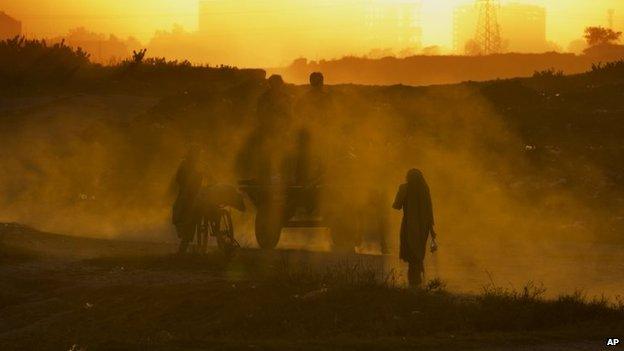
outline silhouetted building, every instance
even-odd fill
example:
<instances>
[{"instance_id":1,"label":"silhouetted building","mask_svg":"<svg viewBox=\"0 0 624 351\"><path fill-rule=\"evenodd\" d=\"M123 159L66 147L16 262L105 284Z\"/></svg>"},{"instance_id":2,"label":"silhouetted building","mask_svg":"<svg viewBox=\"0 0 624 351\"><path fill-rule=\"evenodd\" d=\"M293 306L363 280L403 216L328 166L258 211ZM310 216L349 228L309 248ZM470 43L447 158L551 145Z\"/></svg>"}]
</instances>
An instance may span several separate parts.
<instances>
[{"instance_id":1,"label":"silhouetted building","mask_svg":"<svg viewBox=\"0 0 624 351\"><path fill-rule=\"evenodd\" d=\"M314 57L328 57L348 54L363 55L374 49L392 49L397 51L420 47L421 37L420 16L421 0L345 0L329 4L315 2L291 1L281 1L277 10L273 2L253 0L240 1L222 0L199 0L199 12L198 25L200 36L203 41L226 53L233 51L240 52L242 47L250 52L244 56L260 58L274 56L278 52L282 55Z\"/></svg>"},{"instance_id":2,"label":"silhouetted building","mask_svg":"<svg viewBox=\"0 0 624 351\"><path fill-rule=\"evenodd\" d=\"M541 6L518 3L509 3L501 6L499 12L499 23L501 28L502 46L502 50L506 52L541 52L547 50L546 31L546 12L545 8ZM466 45L475 38L478 14L478 10L473 4L456 7L454 11L453 25L454 37L454 51L457 53L466 53Z\"/></svg>"},{"instance_id":3,"label":"silhouetted building","mask_svg":"<svg viewBox=\"0 0 624 351\"><path fill-rule=\"evenodd\" d=\"M502 35L504 39L508 43L506 51L513 52L540 52L546 50L546 12L545 8L541 6L529 5L518 3L510 3L501 7L501 13Z\"/></svg>"},{"instance_id":4,"label":"silhouetted building","mask_svg":"<svg viewBox=\"0 0 624 351\"><path fill-rule=\"evenodd\" d=\"M22 23L8 15L4 12L0 10L0 40L12 38L21 35L22 29Z\"/></svg>"},{"instance_id":5,"label":"silhouetted building","mask_svg":"<svg viewBox=\"0 0 624 351\"><path fill-rule=\"evenodd\" d=\"M421 2L417 0L401 0L381 1L370 0L361 2L365 7L365 17L366 33L365 44L371 48L393 48L399 50L409 48L420 47L422 32L420 22L420 16Z\"/></svg>"}]
</instances>

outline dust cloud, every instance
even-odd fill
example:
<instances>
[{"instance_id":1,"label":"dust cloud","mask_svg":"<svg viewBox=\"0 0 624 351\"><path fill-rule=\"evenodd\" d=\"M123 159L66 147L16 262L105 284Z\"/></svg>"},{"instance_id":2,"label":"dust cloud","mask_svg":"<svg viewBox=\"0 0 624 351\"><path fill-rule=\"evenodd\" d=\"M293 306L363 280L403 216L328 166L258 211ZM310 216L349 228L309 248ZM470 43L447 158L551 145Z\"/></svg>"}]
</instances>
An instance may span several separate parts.
<instances>
[{"instance_id":1,"label":"dust cloud","mask_svg":"<svg viewBox=\"0 0 624 351\"><path fill-rule=\"evenodd\" d=\"M409 167L421 168L431 188L436 224L442 251L428 262L428 274L455 281L467 280L471 272L495 271L504 282L536 278L548 265L547 279L571 280L579 274L570 263L568 273L556 278L557 267L543 262L570 239L593 242L600 236L599 223L604 221L602 212L590 208L572 188L544 187L531 158L531 148L477 87L467 84L422 88L398 86L382 87L345 85L324 87L332 102L325 121L305 121L294 107L294 118L309 131L313 145L311 153L323 163L325 191L321 199L321 207L341 204L364 210L356 215L387 219L387 238L392 252L396 252L400 214L389 209L393 198ZM1 172L0 181L0 220L26 223L48 231L83 236L154 241L176 241L170 222L171 206L176 193L172 178L190 143L203 147L203 170L213 182L236 184L239 179L234 162L257 122L256 101L267 85L262 80L227 87L181 91L169 96L86 94L15 100L4 115L0 141ZM281 247L328 250L332 247L327 230L284 230ZM253 213L234 214L237 234L244 246L255 246L253 235ZM308 86L286 86L295 103L308 91ZM358 250L363 253L380 254L377 243L365 240ZM600 179L602 171L589 165L583 174ZM565 178L565 169L553 171L552 179ZM283 144L295 136L294 129L283 134ZM286 155L294 149L278 150L282 140L278 140L275 151ZM541 260L525 260L538 255ZM507 267L497 273L496 267Z\"/></svg>"}]
</instances>

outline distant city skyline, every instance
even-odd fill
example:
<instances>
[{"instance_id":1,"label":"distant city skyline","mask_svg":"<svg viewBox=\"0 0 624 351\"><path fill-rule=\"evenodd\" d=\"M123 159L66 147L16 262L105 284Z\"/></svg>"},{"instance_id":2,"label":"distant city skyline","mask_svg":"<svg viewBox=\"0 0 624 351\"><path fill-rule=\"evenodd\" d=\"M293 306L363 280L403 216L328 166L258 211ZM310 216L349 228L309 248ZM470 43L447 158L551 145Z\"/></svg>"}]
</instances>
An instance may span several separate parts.
<instances>
[{"instance_id":1,"label":"distant city skyline","mask_svg":"<svg viewBox=\"0 0 624 351\"><path fill-rule=\"evenodd\" d=\"M262 40L266 46L289 46L292 51L297 51L304 56L315 55L322 52L332 55L349 54L361 55L375 49L392 48L399 50L422 47L421 8L421 0L411 1L400 0L392 2L374 0L349 2L343 5L349 10L350 15L347 19L339 13L330 14L327 10L328 3L303 8L297 3L279 8L285 14L274 16L271 8L260 2L250 4L243 10L237 5L229 0L201 0L199 4L199 32L207 42L218 42L223 36L242 45L250 45L253 41ZM289 19L290 16L299 18L295 27ZM277 33L290 31L295 34L291 37ZM258 19L270 17L263 25ZM333 46L336 50L324 50L323 46L328 47ZM300 15L305 11L305 16Z\"/></svg>"},{"instance_id":2,"label":"distant city skyline","mask_svg":"<svg viewBox=\"0 0 624 351\"><path fill-rule=\"evenodd\" d=\"M442 52L453 53L454 43L453 16L456 7L474 3L472 0L261 0L248 0L241 2L230 1L231 11L244 13L254 6L264 7L263 13L254 20L255 32L272 51L263 56L263 64L283 64L304 53L312 59L334 57L339 54L361 54L366 46L361 45L361 41L373 42L374 36L353 34L355 26L371 22L353 9L367 3L374 3L382 7L419 4L418 25L413 28L413 34L397 36L389 30L383 35L376 35L378 49L392 49L399 51L410 45L401 43L402 38L406 38L421 48L434 45L439 46ZM4 0L0 9L23 23L23 33L35 37L55 37L67 34L71 28L84 27L93 32L112 34L124 39L131 36L145 44L149 43L157 31L169 31L178 23L188 32L199 31L200 13L198 0L130 0L124 1L86 0L78 2L67 0ZM518 3L542 6L546 9L545 39L565 50L572 41L581 39L584 27L591 25L609 26L608 9L614 9L613 20L615 30L624 28L624 0L598 0L591 2L576 0L539 0L507 1L501 0L501 4ZM244 23L232 23L232 27L247 35ZM506 31L506 37L523 35ZM305 50L301 49L293 50L293 46L306 46ZM321 25L313 26L316 20Z\"/></svg>"}]
</instances>

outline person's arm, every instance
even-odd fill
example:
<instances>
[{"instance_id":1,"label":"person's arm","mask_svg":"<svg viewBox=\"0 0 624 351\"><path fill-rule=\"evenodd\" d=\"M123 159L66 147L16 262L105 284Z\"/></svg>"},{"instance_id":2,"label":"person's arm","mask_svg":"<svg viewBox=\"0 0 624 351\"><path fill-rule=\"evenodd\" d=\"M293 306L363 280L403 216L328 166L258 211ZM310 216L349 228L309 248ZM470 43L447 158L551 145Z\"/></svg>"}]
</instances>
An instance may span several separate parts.
<instances>
[{"instance_id":1,"label":"person's arm","mask_svg":"<svg viewBox=\"0 0 624 351\"><path fill-rule=\"evenodd\" d=\"M398 190L392 207L397 210L401 210L404 206L405 200L407 194L406 187L405 185L401 185Z\"/></svg>"}]
</instances>

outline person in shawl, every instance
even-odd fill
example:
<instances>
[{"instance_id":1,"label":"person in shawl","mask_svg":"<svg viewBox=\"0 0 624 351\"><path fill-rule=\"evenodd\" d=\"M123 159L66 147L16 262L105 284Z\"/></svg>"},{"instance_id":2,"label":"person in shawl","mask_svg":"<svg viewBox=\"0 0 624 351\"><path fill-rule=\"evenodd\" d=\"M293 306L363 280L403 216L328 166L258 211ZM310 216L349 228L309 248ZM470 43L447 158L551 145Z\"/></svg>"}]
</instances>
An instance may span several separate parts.
<instances>
[{"instance_id":1,"label":"person in shawl","mask_svg":"<svg viewBox=\"0 0 624 351\"><path fill-rule=\"evenodd\" d=\"M429 187L421 171L416 169L412 169L408 171L405 184L400 185L393 204L393 208L397 210L403 210L403 216L400 233L400 259L408 263L408 280L411 287L416 287L421 284L424 272L424 265L423 263L428 239L430 234L433 240L432 247L432 252L438 246L435 242L436 234L434 230L434 221L431 196Z\"/></svg>"},{"instance_id":2,"label":"person in shawl","mask_svg":"<svg viewBox=\"0 0 624 351\"><path fill-rule=\"evenodd\" d=\"M200 167L200 160L201 152L198 147L192 146L188 151L186 157L181 163L178 169L174 180L178 188L178 195L173 205L172 214L172 222L176 228L178 236L180 239L179 253L186 253L189 244L193 239L200 219L195 210L197 194L200 190L202 185L203 177Z\"/></svg>"}]
</instances>

